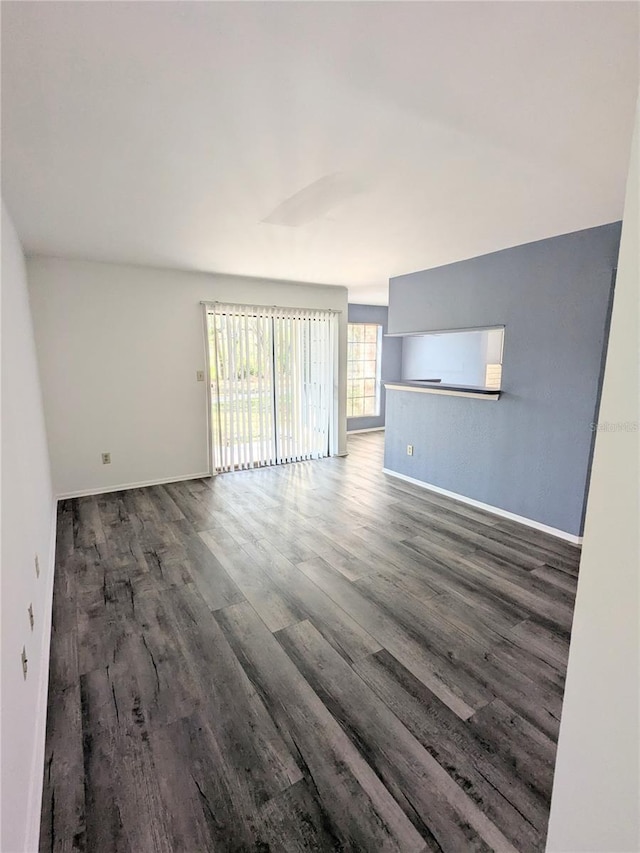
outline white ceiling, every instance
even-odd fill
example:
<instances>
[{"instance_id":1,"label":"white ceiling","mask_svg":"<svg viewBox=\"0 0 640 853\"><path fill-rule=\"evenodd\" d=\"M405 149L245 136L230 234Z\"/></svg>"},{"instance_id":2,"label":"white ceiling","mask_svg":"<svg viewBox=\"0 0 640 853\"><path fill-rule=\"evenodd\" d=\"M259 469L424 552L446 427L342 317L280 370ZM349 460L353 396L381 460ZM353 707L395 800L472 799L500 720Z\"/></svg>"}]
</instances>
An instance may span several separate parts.
<instances>
[{"instance_id":1,"label":"white ceiling","mask_svg":"<svg viewBox=\"0 0 640 853\"><path fill-rule=\"evenodd\" d=\"M638 3L606 2L478 2L142 3L2 2L2 192L27 251L349 286L352 301L386 303L388 277L611 221L621 218L638 77Z\"/></svg>"}]
</instances>

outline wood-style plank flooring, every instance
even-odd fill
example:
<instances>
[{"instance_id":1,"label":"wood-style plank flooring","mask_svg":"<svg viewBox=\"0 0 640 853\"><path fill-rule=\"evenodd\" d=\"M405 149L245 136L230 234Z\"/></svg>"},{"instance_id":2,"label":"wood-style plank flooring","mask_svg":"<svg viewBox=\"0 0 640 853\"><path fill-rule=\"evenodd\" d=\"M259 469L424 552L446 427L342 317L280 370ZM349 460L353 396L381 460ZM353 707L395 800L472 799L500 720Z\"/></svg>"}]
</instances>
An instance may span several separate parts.
<instances>
[{"instance_id":1,"label":"wood-style plank flooring","mask_svg":"<svg viewBox=\"0 0 640 853\"><path fill-rule=\"evenodd\" d=\"M349 439L349 456L63 501L59 512L41 839L40 850L104 852L289 851L538 851L544 849L580 549L546 535L382 475L383 434L371 433Z\"/></svg>"}]
</instances>

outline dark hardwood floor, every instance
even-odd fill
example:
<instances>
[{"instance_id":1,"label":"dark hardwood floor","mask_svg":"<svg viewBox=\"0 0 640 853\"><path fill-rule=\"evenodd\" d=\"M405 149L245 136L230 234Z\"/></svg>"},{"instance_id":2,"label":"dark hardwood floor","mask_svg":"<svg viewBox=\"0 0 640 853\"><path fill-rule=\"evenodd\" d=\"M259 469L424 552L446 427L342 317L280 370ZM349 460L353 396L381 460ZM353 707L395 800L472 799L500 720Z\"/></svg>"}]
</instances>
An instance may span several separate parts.
<instances>
[{"instance_id":1,"label":"dark hardwood floor","mask_svg":"<svg viewBox=\"0 0 640 853\"><path fill-rule=\"evenodd\" d=\"M382 475L382 433L350 437L349 456L64 501L59 505L41 850L136 853L151 851L365 851L536 851L544 849L580 549L536 531Z\"/></svg>"}]
</instances>

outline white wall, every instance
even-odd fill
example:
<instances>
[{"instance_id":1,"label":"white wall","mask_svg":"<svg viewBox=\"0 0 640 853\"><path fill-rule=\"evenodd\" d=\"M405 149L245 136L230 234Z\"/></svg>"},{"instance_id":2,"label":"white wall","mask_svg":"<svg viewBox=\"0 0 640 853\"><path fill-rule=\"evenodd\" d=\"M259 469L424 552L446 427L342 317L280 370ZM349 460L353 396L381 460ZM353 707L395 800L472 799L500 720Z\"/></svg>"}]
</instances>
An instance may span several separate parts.
<instances>
[{"instance_id":1,"label":"white wall","mask_svg":"<svg viewBox=\"0 0 640 853\"><path fill-rule=\"evenodd\" d=\"M484 333L486 345L485 356L485 364L493 364L502 363L503 355L504 329L494 329L488 330Z\"/></svg>"},{"instance_id":2,"label":"white wall","mask_svg":"<svg viewBox=\"0 0 640 853\"><path fill-rule=\"evenodd\" d=\"M23 254L11 220L2 204L2 233L1 354L2 358L1 471L1 635L2 639L1 806L2 823L0 849L5 853L37 850L43 772L49 649L55 520L46 437ZM21 664L21 652L24 644L28 660L28 678L24 681ZM34 604L35 626L31 632L27 611L30 602ZM40 578L36 577L34 559L39 554Z\"/></svg>"},{"instance_id":3,"label":"white wall","mask_svg":"<svg viewBox=\"0 0 640 853\"><path fill-rule=\"evenodd\" d=\"M196 381L196 371L205 369L201 299L340 310L340 452L346 449L345 423L347 290L341 287L309 286L237 277L48 258L31 258L27 265L42 382L55 493L69 494L206 474L208 465L205 383ZM111 452L112 464L101 464L101 452Z\"/></svg>"},{"instance_id":4,"label":"white wall","mask_svg":"<svg viewBox=\"0 0 640 853\"><path fill-rule=\"evenodd\" d=\"M640 259L638 204L640 177L638 166L639 131L637 118L628 183L613 311L586 519L583 550L575 610L552 801L547 850L554 853L573 853L585 851L635 853L640 850L639 713L640 636L639 565L639 406L638 335Z\"/></svg>"}]
</instances>

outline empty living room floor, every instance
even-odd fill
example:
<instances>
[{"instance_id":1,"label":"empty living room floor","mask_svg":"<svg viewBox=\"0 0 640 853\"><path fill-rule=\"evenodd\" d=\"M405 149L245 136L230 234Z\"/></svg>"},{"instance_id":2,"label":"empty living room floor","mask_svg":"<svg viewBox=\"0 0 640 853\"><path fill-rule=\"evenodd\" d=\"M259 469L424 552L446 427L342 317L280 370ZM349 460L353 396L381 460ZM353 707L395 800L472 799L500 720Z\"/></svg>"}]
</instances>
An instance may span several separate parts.
<instances>
[{"instance_id":1,"label":"empty living room floor","mask_svg":"<svg viewBox=\"0 0 640 853\"><path fill-rule=\"evenodd\" d=\"M150 851L272 851L531 851L544 849L580 549L542 533L382 475L382 433L350 437L348 456L62 501L59 511L41 839L40 850L145 852Z\"/></svg>"}]
</instances>

